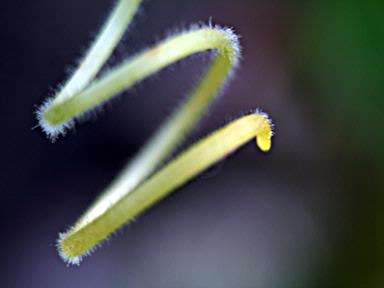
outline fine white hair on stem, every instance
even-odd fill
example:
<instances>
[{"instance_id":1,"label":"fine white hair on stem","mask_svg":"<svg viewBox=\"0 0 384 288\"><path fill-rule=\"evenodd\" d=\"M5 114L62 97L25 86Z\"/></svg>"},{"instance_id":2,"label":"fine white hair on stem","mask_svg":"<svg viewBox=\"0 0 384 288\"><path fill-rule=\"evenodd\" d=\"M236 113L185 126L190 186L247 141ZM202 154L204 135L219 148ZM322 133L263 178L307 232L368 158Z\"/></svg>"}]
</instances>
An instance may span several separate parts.
<instances>
[{"instance_id":1,"label":"fine white hair on stem","mask_svg":"<svg viewBox=\"0 0 384 288\"><path fill-rule=\"evenodd\" d=\"M123 36L125 31L131 22L142 0L119 0L116 4L95 40L84 57L80 62L78 68L74 70L73 74L64 85L60 85L59 90L54 99L44 102L42 106L36 112L38 123L47 136L54 142L60 135L65 135L68 129L72 127L74 119L69 119L60 123L52 123L45 118L45 113L57 104L70 99L87 87L91 81L95 78L97 74L105 63L110 57L115 48Z\"/></svg>"},{"instance_id":2,"label":"fine white hair on stem","mask_svg":"<svg viewBox=\"0 0 384 288\"><path fill-rule=\"evenodd\" d=\"M258 109L255 109L254 113L266 119L268 122L271 129L271 136L274 136L275 132L275 126L273 122L271 117L267 114L269 113L264 112L261 108L256 108Z\"/></svg>"},{"instance_id":3,"label":"fine white hair on stem","mask_svg":"<svg viewBox=\"0 0 384 288\"><path fill-rule=\"evenodd\" d=\"M55 126L51 125L46 121L44 119L44 114L47 110L51 108L52 103L55 99L52 97L47 99L43 102L43 103L35 112L38 123L41 129L47 136L52 142L55 142L60 135L64 136L66 134L67 130L72 128L74 126L75 122L74 120L70 120L61 124Z\"/></svg>"},{"instance_id":4,"label":"fine white hair on stem","mask_svg":"<svg viewBox=\"0 0 384 288\"><path fill-rule=\"evenodd\" d=\"M72 265L79 266L83 258L83 257L88 256L91 254L91 250L86 252L82 255L69 257L62 251L60 243L66 236L66 233L59 233L59 236L57 240L56 246L58 253L61 258L68 266Z\"/></svg>"},{"instance_id":5,"label":"fine white hair on stem","mask_svg":"<svg viewBox=\"0 0 384 288\"><path fill-rule=\"evenodd\" d=\"M238 38L232 28L215 25L195 24L197 25L191 25L189 29L178 34L170 36L156 45L152 48L146 50L127 60L120 65L111 69L100 78L91 83L80 90L72 84L71 86L74 92L70 91L67 84L55 98L45 102L37 111L39 124L48 137L55 141L59 135L65 135L68 129L72 127L75 119L83 118L84 114L100 106L109 100L137 83L141 80L149 76L171 64L196 53L212 50L217 50L217 58L228 58L229 68L223 67L222 78L220 85L217 88L216 94L225 88L228 82L232 79L235 70L238 66L241 55L241 49ZM163 62L158 62L154 61L149 64L148 60L154 57L155 52L161 49L165 51L167 46L169 50L177 51L172 54L171 52ZM135 66L136 62L142 62L147 65L146 70ZM76 72L73 77L68 83L76 83L75 78L80 75ZM184 50L177 46L190 42ZM196 37L197 45L192 41ZM98 85L98 89L91 88ZM208 107L209 101L204 105ZM111 86L110 82L117 86ZM53 118L55 123L51 123ZM70 94L75 92L78 94Z\"/></svg>"},{"instance_id":6,"label":"fine white hair on stem","mask_svg":"<svg viewBox=\"0 0 384 288\"><path fill-rule=\"evenodd\" d=\"M109 19L77 70L55 97L46 101L36 112L42 130L54 141L60 134L64 134L78 119L144 79L185 58L202 52L216 51L215 58L199 82L179 107L172 113L143 147L136 157L130 162L102 194L67 232L59 234L57 245L59 255L69 265L79 265L83 258L91 253L110 236L170 193L254 138L263 152L269 151L272 137L271 122L266 114L258 111L237 119L193 145L174 159L163 165L203 116L215 98L223 91L239 62L241 55L241 49L238 37L232 28L213 25L211 20L207 24L196 24L185 30L170 36L152 47L134 55L96 79L96 75L110 56L142 0L119 0Z\"/></svg>"},{"instance_id":7,"label":"fine white hair on stem","mask_svg":"<svg viewBox=\"0 0 384 288\"><path fill-rule=\"evenodd\" d=\"M91 207L75 225L67 232L61 235L58 244L58 249L61 256L68 264L74 264L78 265L83 258L91 253L116 231L172 192L195 177L251 140L255 138L258 146L264 152L270 149L272 133L269 120L263 115L251 113L233 121L210 135L197 142L143 182L131 192L124 195L114 203L106 203L110 205L104 211L102 206L98 205ZM97 203L108 201L108 194L102 196ZM97 214L96 208L103 210Z\"/></svg>"},{"instance_id":8,"label":"fine white hair on stem","mask_svg":"<svg viewBox=\"0 0 384 288\"><path fill-rule=\"evenodd\" d=\"M100 245L97 245L85 252L81 255L75 256L70 256L66 254L63 250L61 245L61 241L67 237L68 232L64 232L66 233L59 233L59 236L57 240L56 246L58 253L61 258L67 265L68 266L74 265L75 266L79 266L84 257L90 256L92 253L100 247Z\"/></svg>"}]
</instances>

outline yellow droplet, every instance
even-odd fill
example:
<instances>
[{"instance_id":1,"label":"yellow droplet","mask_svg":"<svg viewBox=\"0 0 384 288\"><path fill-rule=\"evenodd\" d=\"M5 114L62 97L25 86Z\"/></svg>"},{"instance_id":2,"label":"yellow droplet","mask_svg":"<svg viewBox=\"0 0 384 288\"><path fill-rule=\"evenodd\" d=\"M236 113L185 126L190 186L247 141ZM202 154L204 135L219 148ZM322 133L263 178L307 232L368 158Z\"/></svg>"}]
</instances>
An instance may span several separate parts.
<instances>
[{"instance_id":1,"label":"yellow droplet","mask_svg":"<svg viewBox=\"0 0 384 288\"><path fill-rule=\"evenodd\" d=\"M266 135L264 135L265 134L264 132L263 135L259 135L257 137L257 144L260 149L264 152L266 152L270 150L271 146L271 137Z\"/></svg>"},{"instance_id":2,"label":"yellow droplet","mask_svg":"<svg viewBox=\"0 0 384 288\"><path fill-rule=\"evenodd\" d=\"M270 150L271 148L272 128L271 123L267 120L269 119L264 119L263 124L263 128L262 132L259 133L256 138L257 146L264 152L266 152Z\"/></svg>"}]
</instances>

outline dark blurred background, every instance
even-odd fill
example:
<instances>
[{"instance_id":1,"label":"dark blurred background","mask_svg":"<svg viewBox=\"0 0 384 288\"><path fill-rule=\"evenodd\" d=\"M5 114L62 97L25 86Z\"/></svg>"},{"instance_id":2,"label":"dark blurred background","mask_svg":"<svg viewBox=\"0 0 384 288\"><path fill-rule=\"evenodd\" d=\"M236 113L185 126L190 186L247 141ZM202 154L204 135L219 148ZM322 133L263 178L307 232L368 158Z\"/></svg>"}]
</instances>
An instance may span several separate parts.
<instances>
[{"instance_id":1,"label":"dark blurred background","mask_svg":"<svg viewBox=\"0 0 384 288\"><path fill-rule=\"evenodd\" d=\"M239 115L258 107L270 114L277 127L272 152L262 155L253 142L176 192L122 231L78 267L66 267L56 254L55 243L58 233L67 229L111 180L194 85L208 64L207 57L195 57L185 60L146 80L107 105L104 110L52 145L35 125L34 109L64 81L103 23L114 2L110 0L23 1L7 0L0 3L0 64L1 174L1 241L0 279L2 287L283 287L384 287L384 171L383 126L384 6L383 1L289 1L213 0L197 1L147 0L107 68L161 39L170 32L179 30L201 20L231 26L240 34L244 53L241 67L231 85L214 105L199 127L187 141L186 146Z\"/></svg>"}]
</instances>

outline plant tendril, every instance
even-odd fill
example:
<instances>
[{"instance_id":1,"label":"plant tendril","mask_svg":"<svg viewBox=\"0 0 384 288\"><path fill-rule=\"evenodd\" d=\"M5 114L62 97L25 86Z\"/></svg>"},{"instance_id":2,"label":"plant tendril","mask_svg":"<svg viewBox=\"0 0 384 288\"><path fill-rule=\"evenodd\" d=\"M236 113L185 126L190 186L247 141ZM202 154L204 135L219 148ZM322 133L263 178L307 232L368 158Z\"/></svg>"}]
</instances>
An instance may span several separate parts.
<instances>
[{"instance_id":1,"label":"plant tendril","mask_svg":"<svg viewBox=\"0 0 384 288\"><path fill-rule=\"evenodd\" d=\"M84 256L89 254L103 241L123 225L135 218L157 202L196 176L246 143L255 138L258 146L263 151L267 151L271 148L272 125L266 114L257 111L233 121L195 144L159 169L201 118L213 100L220 92L238 64L240 56L240 49L238 38L232 29L212 25L196 26L189 30L172 36L151 48L131 57L98 79L95 77L112 53L132 19L141 2L140 0L119 0L95 42L73 75L53 99L46 101L37 111L39 125L51 140L55 141L59 135L64 135L84 113L98 106L147 77L180 60L194 54L214 50L217 54L212 64L200 82L185 101L167 120L134 158L80 219L66 232L60 234L57 245L59 253L66 263L78 265Z\"/></svg>"}]
</instances>

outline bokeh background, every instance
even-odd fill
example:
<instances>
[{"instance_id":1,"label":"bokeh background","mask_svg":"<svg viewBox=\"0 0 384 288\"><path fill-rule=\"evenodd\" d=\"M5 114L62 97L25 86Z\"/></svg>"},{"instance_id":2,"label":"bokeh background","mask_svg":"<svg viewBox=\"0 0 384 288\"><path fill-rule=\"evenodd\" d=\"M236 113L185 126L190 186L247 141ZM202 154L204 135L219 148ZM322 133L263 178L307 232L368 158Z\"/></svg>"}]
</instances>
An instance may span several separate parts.
<instances>
[{"instance_id":1,"label":"bokeh background","mask_svg":"<svg viewBox=\"0 0 384 288\"><path fill-rule=\"evenodd\" d=\"M262 155L252 143L203 174L130 224L78 267L66 267L56 254L55 245L58 232L66 230L136 152L164 118L179 104L207 66L209 57L197 56L183 61L146 80L116 99L57 143L51 144L35 126L34 109L64 81L102 24L115 1L109 0L24 1L20 0L3 0L0 5L0 62L1 176L0 180L1 206L1 236L0 279L2 287L241 287L384 287L384 148L383 124L384 6L383 1L279 1L263 0L146 1L130 30L108 64L107 69L169 34L186 28L192 23L213 19L214 23L231 26L242 36L243 60L234 80L210 110L201 124L187 141L186 146L232 119L258 107L270 114L276 126L273 151Z\"/></svg>"}]
</instances>

